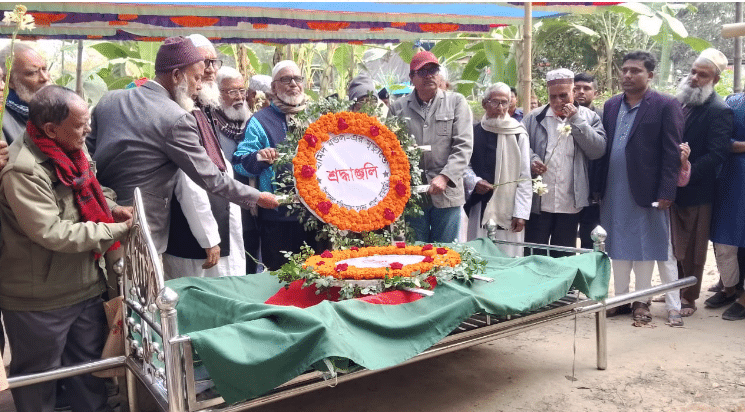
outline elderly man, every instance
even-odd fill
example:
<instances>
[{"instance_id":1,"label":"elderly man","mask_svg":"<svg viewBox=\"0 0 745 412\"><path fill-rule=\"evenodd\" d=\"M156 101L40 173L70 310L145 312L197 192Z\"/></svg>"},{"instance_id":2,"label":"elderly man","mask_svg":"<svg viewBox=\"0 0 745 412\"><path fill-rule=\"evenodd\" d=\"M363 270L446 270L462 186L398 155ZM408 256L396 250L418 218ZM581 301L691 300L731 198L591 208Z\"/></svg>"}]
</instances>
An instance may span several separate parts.
<instances>
[{"instance_id":1,"label":"elderly man","mask_svg":"<svg viewBox=\"0 0 745 412\"><path fill-rule=\"evenodd\" d=\"M597 172L600 160L596 159L589 162L588 169L588 174L591 185L590 190L589 205L584 208L580 214L579 231L579 235L582 248L593 249L593 242L591 238L591 232L600 224L599 209L599 194L596 188L592 186L592 182L597 181L594 176ZM594 77L586 73L575 74L574 83L575 105L585 107L597 113L602 120L602 109L594 106L593 102L595 98L597 89L597 84Z\"/></svg>"},{"instance_id":2,"label":"elderly man","mask_svg":"<svg viewBox=\"0 0 745 412\"><path fill-rule=\"evenodd\" d=\"M270 192L274 191L275 173L272 165L278 157L277 145L285 140L288 130L294 126L293 119L294 115L304 110L307 98L304 92L304 79L296 62L285 60L276 64L272 71L272 93L274 97L271 105L255 113L248 123L243 141L239 143L233 158L235 171L246 177L257 177L260 190ZM306 231L296 215L288 216L286 206L275 209L260 210L258 216L260 231L262 262L269 270L277 270L287 261L283 251L299 252L304 242L316 249L315 232Z\"/></svg>"},{"instance_id":3,"label":"elderly man","mask_svg":"<svg viewBox=\"0 0 745 412\"><path fill-rule=\"evenodd\" d=\"M166 279L190 276L203 277L213 277L246 274L246 260L242 237L241 209L238 205L229 203L225 198L208 193L193 182L181 169L177 174L174 197L171 207L171 220L168 245L163 257L163 268ZM187 36L204 58L205 68L202 84L196 100L196 108L191 112L197 122L201 142L216 167L232 178L232 170L222 151L215 129L215 114L220 104L221 93L215 78L221 61L216 58L216 50L209 40L198 34Z\"/></svg>"},{"instance_id":4,"label":"elderly man","mask_svg":"<svg viewBox=\"0 0 745 412\"><path fill-rule=\"evenodd\" d=\"M373 80L365 72L356 77L349 83L347 95L348 100L353 103L349 111L358 112L362 109L364 105L369 105L375 108L376 114L382 118L387 117L388 111L388 106L386 105L378 98Z\"/></svg>"},{"instance_id":5,"label":"elderly man","mask_svg":"<svg viewBox=\"0 0 745 412\"><path fill-rule=\"evenodd\" d=\"M38 91L29 103L30 122L26 133L11 145L10 161L0 174L0 217L4 242L0 254L0 266L6 269L0 280L0 302L13 355L10 367L11 375L41 372L55 368L100 359L106 336L107 323L100 295L105 291L104 275L97 259L106 251L117 248L131 225L131 209L117 206L113 192L99 185L84 147L86 134L90 131L88 105L71 90L52 85ZM64 380L73 410L95 412L108 410L106 388L103 380L89 375L81 375ZM55 405L55 381L11 389L17 411L52 411Z\"/></svg>"},{"instance_id":6,"label":"elderly man","mask_svg":"<svg viewBox=\"0 0 745 412\"><path fill-rule=\"evenodd\" d=\"M472 113L464 97L458 93L441 90L438 86L439 63L435 55L427 51L420 51L412 58L409 75L414 88L407 98L400 98L391 104L390 113L405 119L410 133L415 137L417 145L431 145L432 150L424 153L420 165L424 175L423 180L430 185L422 208L425 215L408 220L420 242L452 242L458 237L461 207L465 202L465 195L463 187L463 176L472 152L473 136Z\"/></svg>"},{"instance_id":7,"label":"elderly man","mask_svg":"<svg viewBox=\"0 0 745 412\"><path fill-rule=\"evenodd\" d=\"M273 98L271 87L272 78L267 75L255 75L250 78L246 98L249 108L252 112L256 112L270 105Z\"/></svg>"},{"instance_id":8,"label":"elderly man","mask_svg":"<svg viewBox=\"0 0 745 412\"><path fill-rule=\"evenodd\" d=\"M28 103L35 93L50 82L46 59L30 46L23 43L16 43L14 49L14 58L8 86L10 90L5 104L6 112L3 118L2 132L8 144L21 137L25 131L28 118ZM5 62L10 54L10 44L0 51L0 61Z\"/></svg>"},{"instance_id":9,"label":"elderly man","mask_svg":"<svg viewBox=\"0 0 745 412\"><path fill-rule=\"evenodd\" d=\"M475 179L466 179L475 182L472 193L464 207L469 215L468 240L488 235L484 227L491 219L497 226L496 239L517 242L523 242L525 221L530 217L532 193L530 170L530 151L527 132L521 123L509 116L510 92L509 86L503 83L496 83L485 90L482 102L485 113L480 122L474 126L474 149L466 176L474 175ZM496 245L508 255L515 257L524 255L522 248L508 245Z\"/></svg>"},{"instance_id":10,"label":"elderly man","mask_svg":"<svg viewBox=\"0 0 745 412\"><path fill-rule=\"evenodd\" d=\"M654 262L658 262L662 281L666 283L674 279L674 275L666 270L665 262L673 258L670 244L669 219L668 210L675 196L681 162L679 151L683 132L684 120L680 104L672 97L658 93L650 88L656 62L654 56L645 51L635 51L624 55L620 81L625 92L605 102L603 123L608 134L608 149L598 173L601 202L601 223L608 233L606 249L611 258L616 296L628 293L631 269L635 271L637 291L650 288ZM639 322L652 321L648 306L645 302L635 302L630 306L626 305L608 310L609 316L633 312L634 319ZM683 324L673 299L668 299L668 320L677 326Z\"/></svg>"},{"instance_id":11,"label":"elderly man","mask_svg":"<svg viewBox=\"0 0 745 412\"><path fill-rule=\"evenodd\" d=\"M687 186L678 188L674 203L671 209L672 236L674 253L678 261L678 277L694 276L699 280L696 284L681 290L681 316L689 316L696 311L695 301L699 298L709 240L712 204L715 192L717 175L729 151L733 128L733 111L713 89L720 79L720 73L727 67L727 58L717 49L705 49L693 63L690 73L681 82L676 96L682 105L686 119L683 140L689 144L691 151L689 158L691 165L690 180ZM736 297L733 289L729 294L725 291L719 292L705 302L707 307L717 308L733 302Z\"/></svg>"},{"instance_id":12,"label":"elderly man","mask_svg":"<svg viewBox=\"0 0 745 412\"><path fill-rule=\"evenodd\" d=\"M165 40L157 54L155 63L156 77L137 88L110 92L103 97L93 112L92 132L87 144L99 166L99 180L115 190L122 204L132 204L134 187L140 187L153 240L159 253L165 252L168 240L171 204L177 172L180 168L199 186L245 208L257 204L261 207L277 207L277 201L273 194L259 192L230 178L215 165L216 153L200 144L198 123L190 113L194 108L193 96L199 91L205 66L204 59L191 41L182 37L172 37Z\"/></svg>"},{"instance_id":13,"label":"elderly man","mask_svg":"<svg viewBox=\"0 0 745 412\"><path fill-rule=\"evenodd\" d=\"M528 132L531 150L531 172L533 176L542 176L542 180L548 187L548 192L542 196L533 196L533 200L530 219L526 225L525 239L527 242L575 247L580 213L584 207L588 206L589 190L588 161L604 156L606 144L606 136L599 115L586 107L574 105L574 73L566 69L558 69L546 74L549 98L549 103L542 108L533 111L524 118L523 122ZM566 253L552 252L551 256L562 256Z\"/></svg>"}]
</instances>

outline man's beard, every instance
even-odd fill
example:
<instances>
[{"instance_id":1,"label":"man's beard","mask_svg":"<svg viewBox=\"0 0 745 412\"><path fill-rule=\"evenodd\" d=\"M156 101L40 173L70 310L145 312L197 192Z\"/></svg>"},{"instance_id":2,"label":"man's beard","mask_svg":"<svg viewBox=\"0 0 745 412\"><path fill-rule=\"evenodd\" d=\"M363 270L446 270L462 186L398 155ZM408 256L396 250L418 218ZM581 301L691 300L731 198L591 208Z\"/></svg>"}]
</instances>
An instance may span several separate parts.
<instances>
[{"instance_id":1,"label":"man's beard","mask_svg":"<svg viewBox=\"0 0 745 412\"><path fill-rule=\"evenodd\" d=\"M203 82L201 89L198 93L198 97L197 99L201 106L214 107L220 107L220 92L217 83L213 81L209 82Z\"/></svg>"},{"instance_id":2,"label":"man's beard","mask_svg":"<svg viewBox=\"0 0 745 412\"><path fill-rule=\"evenodd\" d=\"M276 95L280 100L289 105L296 106L302 104L304 100L304 96L302 92L296 95L291 95L285 92L281 92Z\"/></svg>"},{"instance_id":3,"label":"man's beard","mask_svg":"<svg viewBox=\"0 0 745 412\"><path fill-rule=\"evenodd\" d=\"M251 113L245 100L241 101L239 108L233 105L226 105L221 96L219 96L220 109L227 118L233 121L242 123L246 122L248 118Z\"/></svg>"},{"instance_id":4,"label":"man's beard","mask_svg":"<svg viewBox=\"0 0 745 412\"><path fill-rule=\"evenodd\" d=\"M692 87L688 82L690 76L687 76L682 79L678 87L676 97L682 104L690 106L700 106L708 99L713 92L713 84L711 83L701 87Z\"/></svg>"},{"instance_id":5,"label":"man's beard","mask_svg":"<svg viewBox=\"0 0 745 412\"><path fill-rule=\"evenodd\" d=\"M26 103L30 102L33 97L36 93L29 88L21 82L15 82L16 85L14 90L20 99ZM37 89L37 91L47 85L51 83L47 81L47 83Z\"/></svg>"},{"instance_id":6,"label":"man's beard","mask_svg":"<svg viewBox=\"0 0 745 412\"><path fill-rule=\"evenodd\" d=\"M186 111L191 113L194 109L195 103L191 96L189 95L188 90L188 85L186 79L182 79L177 85L176 87L174 99L176 103Z\"/></svg>"}]
</instances>

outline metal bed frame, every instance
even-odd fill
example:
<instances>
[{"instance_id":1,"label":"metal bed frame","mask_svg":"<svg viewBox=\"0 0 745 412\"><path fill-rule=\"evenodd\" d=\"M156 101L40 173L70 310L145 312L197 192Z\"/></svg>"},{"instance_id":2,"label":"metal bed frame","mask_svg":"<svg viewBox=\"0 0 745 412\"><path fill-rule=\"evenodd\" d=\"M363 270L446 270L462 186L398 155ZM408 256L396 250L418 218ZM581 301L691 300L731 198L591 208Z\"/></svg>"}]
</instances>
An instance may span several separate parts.
<instances>
[{"instance_id":1,"label":"metal bed frame","mask_svg":"<svg viewBox=\"0 0 745 412\"><path fill-rule=\"evenodd\" d=\"M326 372L316 371L307 372L281 385L263 396L234 405L226 405L220 396L204 399L198 394L190 337L179 334L176 307L179 296L171 289L164 286L162 267L146 221L140 191L135 188L134 199L134 221L125 246L124 261L114 265L114 271L120 275L124 316L125 356L121 356L53 370L41 373L9 377L9 384L11 388L118 367L126 366L126 376L129 410L134 412L138 411L137 392L137 380L141 383L156 401L162 411L173 412L217 411L228 412L241 411L360 377L390 369L370 370L365 369L349 372L331 370ZM487 314L475 314L466 320L449 335L427 350L396 367L505 337L582 313L595 313L596 323L597 369L605 370L607 365L606 310L627 303L694 284L696 280L692 277L597 302L572 291L565 297L536 311L511 316L497 317ZM526 248L581 253L587 253L593 250L523 243ZM593 233L594 249L604 253L605 232L599 226ZM494 243L515 244L494 239Z\"/></svg>"}]
</instances>

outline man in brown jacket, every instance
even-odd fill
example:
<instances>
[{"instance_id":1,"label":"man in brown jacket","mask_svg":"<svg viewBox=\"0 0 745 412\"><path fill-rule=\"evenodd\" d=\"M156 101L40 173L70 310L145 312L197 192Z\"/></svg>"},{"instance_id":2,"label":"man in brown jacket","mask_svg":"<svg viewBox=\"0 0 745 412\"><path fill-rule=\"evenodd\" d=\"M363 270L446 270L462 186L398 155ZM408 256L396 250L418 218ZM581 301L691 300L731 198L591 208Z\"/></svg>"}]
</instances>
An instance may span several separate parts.
<instances>
[{"instance_id":1,"label":"man in brown jacket","mask_svg":"<svg viewBox=\"0 0 745 412\"><path fill-rule=\"evenodd\" d=\"M113 191L101 187L95 177L95 168L83 146L90 129L87 104L71 90L57 86L45 86L29 102L30 119L25 134L10 146L9 162L0 173L0 217L4 242L0 250L0 302L13 355L10 367L11 375L34 373L100 358L106 335L106 321L101 296L105 289L105 281L98 260L106 251L118 247L131 225L131 209L116 205ZM74 411L108 411L106 391L103 380L88 375L66 378L64 385L75 396L69 397ZM17 411L51 412L55 404L55 381L11 389Z\"/></svg>"}]
</instances>

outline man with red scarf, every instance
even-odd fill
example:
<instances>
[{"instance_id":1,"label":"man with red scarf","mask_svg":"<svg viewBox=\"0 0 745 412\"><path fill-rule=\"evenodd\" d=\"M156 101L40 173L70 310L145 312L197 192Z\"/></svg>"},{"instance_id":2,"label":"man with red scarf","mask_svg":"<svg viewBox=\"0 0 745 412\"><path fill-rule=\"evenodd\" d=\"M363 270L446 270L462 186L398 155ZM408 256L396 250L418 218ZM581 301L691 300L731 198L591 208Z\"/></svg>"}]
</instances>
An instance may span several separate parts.
<instances>
[{"instance_id":1,"label":"man with red scarf","mask_svg":"<svg viewBox=\"0 0 745 412\"><path fill-rule=\"evenodd\" d=\"M10 375L28 374L99 359L106 339L106 320L101 297L106 285L98 260L106 251L118 248L131 225L132 210L116 205L114 192L100 186L95 176L95 168L83 146L90 131L88 105L71 90L58 86L45 86L29 101L29 120L24 135L10 146L9 162L0 173L0 217L4 242L0 250L0 267L6 268L0 277L0 302L13 355L10 367ZM75 395L69 398L74 411L108 411L105 382L88 374L64 379L64 386ZM55 404L55 381L11 389L17 411L52 411Z\"/></svg>"}]
</instances>

